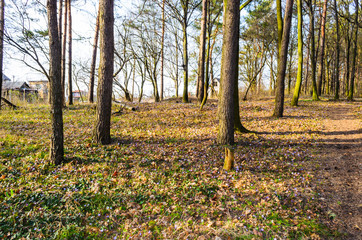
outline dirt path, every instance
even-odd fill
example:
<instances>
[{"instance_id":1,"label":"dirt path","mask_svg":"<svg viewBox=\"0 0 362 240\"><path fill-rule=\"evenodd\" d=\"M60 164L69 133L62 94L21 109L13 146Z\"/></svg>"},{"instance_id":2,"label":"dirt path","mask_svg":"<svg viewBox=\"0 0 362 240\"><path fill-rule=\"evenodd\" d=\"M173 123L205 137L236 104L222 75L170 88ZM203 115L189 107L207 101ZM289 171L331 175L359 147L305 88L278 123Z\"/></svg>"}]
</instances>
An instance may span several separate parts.
<instances>
[{"instance_id":1,"label":"dirt path","mask_svg":"<svg viewBox=\"0 0 362 240\"><path fill-rule=\"evenodd\" d=\"M337 104L328 105L324 111L323 128L318 142L319 166L317 173L322 183L320 187L321 194L320 199L326 213L330 220L326 223L331 227L343 233L342 239L362 239L362 184L361 180L362 158L362 120L357 118L356 114L361 103L345 104L347 103L335 103Z\"/></svg>"}]
</instances>

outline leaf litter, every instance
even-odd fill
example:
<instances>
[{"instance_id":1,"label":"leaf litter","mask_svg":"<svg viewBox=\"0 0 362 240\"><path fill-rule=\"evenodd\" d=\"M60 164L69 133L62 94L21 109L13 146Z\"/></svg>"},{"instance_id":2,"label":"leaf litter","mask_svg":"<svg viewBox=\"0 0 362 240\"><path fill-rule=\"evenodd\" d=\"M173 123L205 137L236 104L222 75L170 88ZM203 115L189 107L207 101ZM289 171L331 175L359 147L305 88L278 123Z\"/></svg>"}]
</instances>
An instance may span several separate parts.
<instances>
[{"instance_id":1,"label":"leaf litter","mask_svg":"<svg viewBox=\"0 0 362 240\"><path fill-rule=\"evenodd\" d=\"M90 105L79 105L64 111L65 150L66 164L55 166L48 162L50 128L49 109L45 106L4 112L0 117L1 126L0 165L0 239L34 238L65 239L85 238L92 239L208 239L212 238L231 239L316 239L340 236L337 230L322 223L321 218L327 218L322 211L317 189L318 181L313 168L317 155L312 147L322 129L320 122L321 112L316 103L303 102L300 108L285 107L286 118L272 119L273 101L255 101L241 104L240 112L243 125L256 133L236 135L235 156L235 170L228 172L223 171L223 147L215 143L218 121L216 117L217 108L215 104L206 105L201 112L196 104L183 104L168 102L157 104L140 104L137 112L127 112L112 118L111 134L113 138L112 144L105 146L95 144L91 138L95 112Z\"/></svg>"}]
</instances>

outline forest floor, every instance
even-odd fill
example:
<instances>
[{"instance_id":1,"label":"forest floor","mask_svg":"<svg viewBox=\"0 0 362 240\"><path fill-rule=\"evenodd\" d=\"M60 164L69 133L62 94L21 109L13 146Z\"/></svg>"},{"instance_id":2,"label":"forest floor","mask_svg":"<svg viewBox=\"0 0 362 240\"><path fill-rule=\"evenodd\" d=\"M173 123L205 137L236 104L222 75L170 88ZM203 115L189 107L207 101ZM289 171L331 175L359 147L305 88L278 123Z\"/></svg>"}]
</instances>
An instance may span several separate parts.
<instances>
[{"instance_id":1,"label":"forest floor","mask_svg":"<svg viewBox=\"0 0 362 240\"><path fill-rule=\"evenodd\" d=\"M324 209L333 221L327 224L337 226L340 232L348 233L347 239L362 239L362 180L361 176L362 164L362 125L361 119L356 118L356 112L355 105L342 103L336 103L332 106L325 108L322 114L324 119L322 120L323 128L319 135L319 142L316 143L317 151L317 158L319 163L318 174L325 181L319 187L321 194L320 200Z\"/></svg>"},{"instance_id":2,"label":"forest floor","mask_svg":"<svg viewBox=\"0 0 362 240\"><path fill-rule=\"evenodd\" d=\"M272 98L258 101L242 102L240 106L241 119L245 127L258 133L236 135L234 148L235 158L235 170L227 172L223 170L224 147L215 143L218 125L216 101L209 101L201 112L197 103L183 104L175 100L153 103L134 104L138 111L122 110L120 114L112 115L112 145L101 146L92 141L92 131L95 120L95 107L87 104L75 105L64 109L65 163L59 166L49 163L50 128L49 107L44 105L28 105L16 110L2 110L0 114L0 239L200 239L361 239L361 140L362 102L301 101L299 107L285 106L285 117L278 119L271 117L274 105ZM114 105L114 112L120 110Z\"/></svg>"}]
</instances>

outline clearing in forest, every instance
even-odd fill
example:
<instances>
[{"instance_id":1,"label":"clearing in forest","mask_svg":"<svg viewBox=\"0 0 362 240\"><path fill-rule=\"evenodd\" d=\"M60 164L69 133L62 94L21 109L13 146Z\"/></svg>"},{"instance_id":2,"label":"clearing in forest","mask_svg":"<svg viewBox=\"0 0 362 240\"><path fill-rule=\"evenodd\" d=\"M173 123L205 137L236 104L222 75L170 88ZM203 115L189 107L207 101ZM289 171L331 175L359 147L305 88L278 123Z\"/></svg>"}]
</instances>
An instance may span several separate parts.
<instances>
[{"instance_id":1,"label":"clearing in forest","mask_svg":"<svg viewBox=\"0 0 362 240\"><path fill-rule=\"evenodd\" d=\"M84 238L95 239L209 239L217 236L223 239L268 239L327 238L356 239L361 237L360 169L361 149L361 103L301 101L298 108L286 106L284 119L272 119L273 101L242 102L240 110L243 124L249 129L259 133L237 135L235 149L235 170L228 172L222 171L224 156L223 146L215 144L217 132L216 103L208 103L201 112L197 105L177 103L170 101L157 104L139 104L137 112L125 111L112 117L112 144L105 147L92 142L91 135L95 119L95 110L89 105L78 105L65 109L64 114L65 150L67 162L60 166L51 165L48 160L50 133L49 107L45 106L31 106L16 110L3 110L0 117L0 237L17 239L21 237L67 239Z\"/></svg>"}]
</instances>

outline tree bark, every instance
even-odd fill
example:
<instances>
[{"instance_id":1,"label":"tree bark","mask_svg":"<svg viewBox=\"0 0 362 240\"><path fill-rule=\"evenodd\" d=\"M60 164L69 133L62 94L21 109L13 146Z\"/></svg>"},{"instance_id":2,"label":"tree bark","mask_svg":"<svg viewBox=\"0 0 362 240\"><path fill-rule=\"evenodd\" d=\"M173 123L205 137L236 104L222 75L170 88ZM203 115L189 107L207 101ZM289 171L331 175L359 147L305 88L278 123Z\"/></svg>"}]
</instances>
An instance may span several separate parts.
<instances>
[{"instance_id":1,"label":"tree bark","mask_svg":"<svg viewBox=\"0 0 362 240\"><path fill-rule=\"evenodd\" d=\"M114 32L113 28L114 24L114 0L100 0L99 5L100 43L100 52L99 75L99 82L97 92L97 118L94 133L94 138L96 142L103 144L108 144L111 142L110 129L112 93L112 89L114 65L113 66L114 58Z\"/></svg>"},{"instance_id":2,"label":"tree bark","mask_svg":"<svg viewBox=\"0 0 362 240\"><path fill-rule=\"evenodd\" d=\"M238 79L238 69L239 47L239 35L240 13L239 9L240 5L240 0L224 0L223 36L221 68L221 79L219 99L218 109L219 127L217 142L220 144L230 145L234 143L234 130L235 106L234 98L236 82Z\"/></svg>"},{"instance_id":3,"label":"tree bark","mask_svg":"<svg viewBox=\"0 0 362 240\"><path fill-rule=\"evenodd\" d=\"M95 72L97 53L98 44L99 32L99 10L98 10L95 29L95 34L94 39L92 56L90 72L90 83L88 99L89 102L92 103L94 102L94 88L95 76Z\"/></svg>"},{"instance_id":4,"label":"tree bark","mask_svg":"<svg viewBox=\"0 0 362 240\"><path fill-rule=\"evenodd\" d=\"M351 101L353 100L354 90L354 81L356 73L356 61L358 45L358 13L359 9L358 0L355 0L355 5L356 9L355 16L355 24L354 41L354 45L352 58L351 75L350 79L349 90L347 98L350 102Z\"/></svg>"},{"instance_id":5,"label":"tree bark","mask_svg":"<svg viewBox=\"0 0 362 240\"><path fill-rule=\"evenodd\" d=\"M71 5L71 0L69 0L67 1L68 5L67 4L68 12L68 24L69 22L68 31L68 105L73 105L72 84L72 24Z\"/></svg>"},{"instance_id":6,"label":"tree bark","mask_svg":"<svg viewBox=\"0 0 362 240\"><path fill-rule=\"evenodd\" d=\"M165 0L163 0L162 7L162 30L161 47L161 75L160 92L160 100L162 101L164 97L163 95L164 89L164 47L165 29Z\"/></svg>"},{"instance_id":7,"label":"tree bark","mask_svg":"<svg viewBox=\"0 0 362 240\"><path fill-rule=\"evenodd\" d=\"M187 17L188 1L185 1L184 5L183 3L183 59L184 79L184 85L182 102L184 103L188 103L189 102L188 97L188 52L187 33Z\"/></svg>"},{"instance_id":8,"label":"tree bark","mask_svg":"<svg viewBox=\"0 0 362 240\"><path fill-rule=\"evenodd\" d=\"M179 54L178 43L178 39L177 41L178 35L176 31L175 34L175 52L176 64L175 83L175 96L178 97L179 97L179 84L178 80L179 76L179 69L178 71L179 65L178 67L179 59Z\"/></svg>"},{"instance_id":9,"label":"tree bark","mask_svg":"<svg viewBox=\"0 0 362 240\"><path fill-rule=\"evenodd\" d=\"M207 17L208 9L208 0L203 0L202 3L202 13L201 22L200 43L199 53L198 72L198 77L197 88L198 86L197 93L197 97L200 103L202 103L204 96L205 73L205 60L206 32Z\"/></svg>"},{"instance_id":10,"label":"tree bark","mask_svg":"<svg viewBox=\"0 0 362 240\"><path fill-rule=\"evenodd\" d=\"M346 35L345 33L345 39L346 45L345 52L346 50L345 57L346 62L345 65L345 71L344 69L345 75L345 83L344 85L345 89L344 93L348 96L349 89L350 75L350 56L351 40L348 32Z\"/></svg>"},{"instance_id":11,"label":"tree bark","mask_svg":"<svg viewBox=\"0 0 362 240\"><path fill-rule=\"evenodd\" d=\"M322 17L321 18L321 27L320 34L321 38L320 39L320 55L319 60L318 58L320 65L319 63L318 77L318 81L317 90L318 96L321 96L322 92L322 84L324 69L324 58L325 50L324 52L325 46L325 30L326 18L327 6L328 0L324 0Z\"/></svg>"},{"instance_id":12,"label":"tree bark","mask_svg":"<svg viewBox=\"0 0 362 240\"><path fill-rule=\"evenodd\" d=\"M63 104L62 99L61 71L61 47L60 40L58 35L57 14L56 0L47 0L47 14L48 18L49 40L49 50L50 67L49 71L50 81L50 94L52 95L51 108L51 115L52 133L51 138L50 157L50 161L57 165L63 162L64 153L63 132L63 125L62 108Z\"/></svg>"},{"instance_id":13,"label":"tree bark","mask_svg":"<svg viewBox=\"0 0 362 240\"><path fill-rule=\"evenodd\" d=\"M282 9L281 0L276 0L277 12L277 17L278 41L278 61L279 63L279 59L281 48L283 33L283 24Z\"/></svg>"},{"instance_id":14,"label":"tree bark","mask_svg":"<svg viewBox=\"0 0 362 240\"><path fill-rule=\"evenodd\" d=\"M297 106L301 89L302 82L303 66L303 38L302 27L303 23L302 8L302 0L297 0L298 21L298 66L297 79L295 87L291 104L293 106Z\"/></svg>"},{"instance_id":15,"label":"tree bark","mask_svg":"<svg viewBox=\"0 0 362 240\"><path fill-rule=\"evenodd\" d=\"M62 19L63 11L62 13L63 9L63 0L59 0L58 18L58 33L59 31L58 35L60 40L61 43L62 41Z\"/></svg>"},{"instance_id":16,"label":"tree bark","mask_svg":"<svg viewBox=\"0 0 362 240\"><path fill-rule=\"evenodd\" d=\"M61 51L62 51L61 64L61 74L62 92L62 96L63 94L62 101L63 103L61 104L65 105L65 82L66 64L66 47L67 33L68 15L68 7L67 9L68 2L69 0L65 0L65 4L64 2L65 7L64 16L63 33Z\"/></svg>"},{"instance_id":17,"label":"tree bark","mask_svg":"<svg viewBox=\"0 0 362 240\"><path fill-rule=\"evenodd\" d=\"M283 117L284 103L285 78L285 75L287 64L288 49L290 32L292 16L293 4L293 0L287 0L286 3L284 20L283 29L283 35L278 63L277 84L277 90L275 100L275 107L273 117Z\"/></svg>"},{"instance_id":18,"label":"tree bark","mask_svg":"<svg viewBox=\"0 0 362 240\"><path fill-rule=\"evenodd\" d=\"M1 109L1 97L2 93L3 75L3 50L4 46L3 42L4 36L4 26L5 20L4 22L5 10L5 5L4 1L6 0L0 0L0 111Z\"/></svg>"},{"instance_id":19,"label":"tree bark","mask_svg":"<svg viewBox=\"0 0 362 240\"><path fill-rule=\"evenodd\" d=\"M335 92L334 99L337 100L339 99L339 95L340 83L339 79L340 75L340 70L339 66L340 58L340 42L339 23L339 19L337 5L337 0L334 0L334 10L336 26L336 49L335 70Z\"/></svg>"},{"instance_id":20,"label":"tree bark","mask_svg":"<svg viewBox=\"0 0 362 240\"><path fill-rule=\"evenodd\" d=\"M311 1L311 0L308 3L309 13L309 17L310 17L309 21L310 43L310 53L311 67L312 89L313 95L312 97L313 101L319 101L318 93L317 92L316 73L316 57L315 44L314 25L314 14L313 5Z\"/></svg>"},{"instance_id":21,"label":"tree bark","mask_svg":"<svg viewBox=\"0 0 362 240\"><path fill-rule=\"evenodd\" d=\"M203 107L206 103L208 96L209 81L209 76L210 58L210 50L211 46L210 45L211 37L211 33L209 32L207 40L208 41L207 45L206 56L206 65L204 79L204 88L202 89L203 93L203 98L200 107L201 110Z\"/></svg>"}]
</instances>

